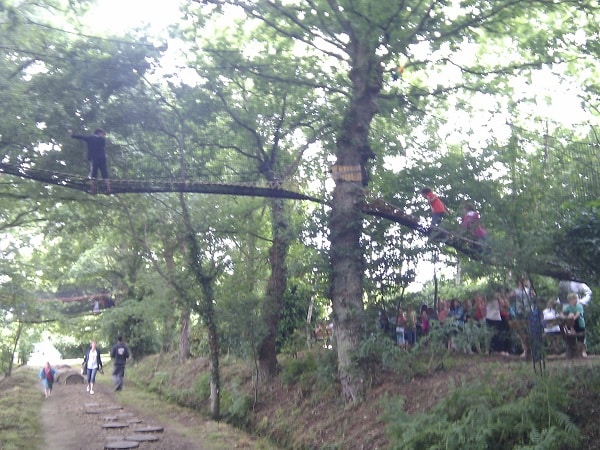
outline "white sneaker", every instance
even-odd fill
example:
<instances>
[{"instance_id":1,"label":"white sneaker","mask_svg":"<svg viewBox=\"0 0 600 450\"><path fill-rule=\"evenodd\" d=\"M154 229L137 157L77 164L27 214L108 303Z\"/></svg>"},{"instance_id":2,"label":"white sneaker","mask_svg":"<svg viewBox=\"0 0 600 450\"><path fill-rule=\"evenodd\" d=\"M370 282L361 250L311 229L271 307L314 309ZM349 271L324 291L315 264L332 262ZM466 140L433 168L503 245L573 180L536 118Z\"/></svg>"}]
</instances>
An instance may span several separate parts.
<instances>
[{"instance_id":1,"label":"white sneaker","mask_svg":"<svg viewBox=\"0 0 600 450\"><path fill-rule=\"evenodd\" d=\"M86 386L86 392L89 392L90 390L90 386L88 386L90 385Z\"/></svg>"},{"instance_id":2,"label":"white sneaker","mask_svg":"<svg viewBox=\"0 0 600 450\"><path fill-rule=\"evenodd\" d=\"M93 392L95 391L91 390L88 392L92 395L95 393Z\"/></svg>"}]
</instances>

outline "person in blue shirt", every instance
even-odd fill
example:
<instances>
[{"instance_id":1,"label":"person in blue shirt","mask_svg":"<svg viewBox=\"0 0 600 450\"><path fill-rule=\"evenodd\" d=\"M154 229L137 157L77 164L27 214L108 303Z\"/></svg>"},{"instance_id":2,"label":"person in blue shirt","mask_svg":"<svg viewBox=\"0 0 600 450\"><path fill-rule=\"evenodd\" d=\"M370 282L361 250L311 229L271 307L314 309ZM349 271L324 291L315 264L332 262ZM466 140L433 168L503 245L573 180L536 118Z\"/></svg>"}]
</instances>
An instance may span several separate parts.
<instances>
[{"instance_id":1,"label":"person in blue shirt","mask_svg":"<svg viewBox=\"0 0 600 450\"><path fill-rule=\"evenodd\" d=\"M57 375L57 371L52 367L49 362L46 362L45 366L41 369L39 373L39 377L42 381L44 388L44 393L46 399L50 397L52 392L53 384L55 380Z\"/></svg>"}]
</instances>

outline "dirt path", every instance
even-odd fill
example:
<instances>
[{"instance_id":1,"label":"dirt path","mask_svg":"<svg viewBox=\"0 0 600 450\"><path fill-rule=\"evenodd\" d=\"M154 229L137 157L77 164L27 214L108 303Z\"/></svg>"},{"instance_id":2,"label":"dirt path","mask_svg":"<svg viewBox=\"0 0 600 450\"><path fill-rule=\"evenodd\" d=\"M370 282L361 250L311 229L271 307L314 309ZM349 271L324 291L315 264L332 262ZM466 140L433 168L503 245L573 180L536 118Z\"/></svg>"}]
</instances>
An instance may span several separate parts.
<instances>
[{"instance_id":1,"label":"dirt path","mask_svg":"<svg viewBox=\"0 0 600 450\"><path fill-rule=\"evenodd\" d=\"M102 450L112 445L116 448L131 448L126 446L119 447L115 442L124 441L139 441L139 447L148 450L161 449L204 450L205 447L184 437L175 429L167 424L158 423L152 415L141 415L137 412L121 406L117 394L106 385L96 383L94 395L87 393L85 384L71 384L55 383L52 396L44 401L41 410L45 441L44 450ZM135 430L156 427L161 431L140 433Z\"/></svg>"}]
</instances>

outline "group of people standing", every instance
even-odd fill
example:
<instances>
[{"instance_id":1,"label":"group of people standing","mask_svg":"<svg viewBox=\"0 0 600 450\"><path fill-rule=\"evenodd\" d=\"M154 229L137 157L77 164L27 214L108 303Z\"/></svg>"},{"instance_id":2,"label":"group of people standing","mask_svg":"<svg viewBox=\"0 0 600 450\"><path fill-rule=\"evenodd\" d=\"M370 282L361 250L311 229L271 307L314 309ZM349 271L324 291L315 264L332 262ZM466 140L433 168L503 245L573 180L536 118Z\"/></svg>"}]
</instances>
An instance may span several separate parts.
<instances>
[{"instance_id":1,"label":"group of people standing","mask_svg":"<svg viewBox=\"0 0 600 450\"><path fill-rule=\"evenodd\" d=\"M408 347L414 345L419 338L428 334L430 330L430 319L435 318L433 309L424 304L420 307L418 315L414 309L410 308L406 310L399 309L396 321L396 341L399 346Z\"/></svg>"},{"instance_id":2,"label":"group of people standing","mask_svg":"<svg viewBox=\"0 0 600 450\"><path fill-rule=\"evenodd\" d=\"M505 356L517 354L524 358L544 343L535 341L543 339L544 319L548 320L547 311L542 312L538 307L539 301L529 279L521 278L513 290L498 290L487 296L481 293L474 294L473 298L468 298L461 301L457 298L439 301L437 311L426 305L422 305L418 313L412 308L398 310L396 325L396 343L403 347L412 346L419 338L427 335L430 331L432 321L436 321L442 326L448 325L447 346L448 350L463 350L467 352L487 352ZM568 293L564 303L554 300L550 302L555 314L552 318L566 319L573 325L578 341L584 344L585 336L584 302L591 298L591 290L589 296L582 296L582 291ZM489 347L482 350L482 343L473 331L485 326L489 332ZM379 311L377 327L384 331L388 328L385 312ZM457 335L464 332L463 340ZM556 305L560 305L560 311L556 311ZM539 330L539 338L533 335ZM582 357L587 356L584 350ZM456 344L460 340L462 345ZM539 323L538 328L533 327Z\"/></svg>"},{"instance_id":3,"label":"group of people standing","mask_svg":"<svg viewBox=\"0 0 600 450\"><path fill-rule=\"evenodd\" d=\"M81 368L81 374L87 378L86 390L91 396L95 393L94 388L97 372L103 373L103 365L100 352L96 341L92 341L89 346L84 355L84 359ZM127 360L130 356L129 348L123 341L122 336L119 336L116 343L111 347L110 356L113 361L113 372L112 374L115 391L119 391L123 389L125 368ZM45 397L47 398L51 396L53 385L57 375L57 371L47 362L45 366L40 370L39 377L43 382Z\"/></svg>"}]
</instances>

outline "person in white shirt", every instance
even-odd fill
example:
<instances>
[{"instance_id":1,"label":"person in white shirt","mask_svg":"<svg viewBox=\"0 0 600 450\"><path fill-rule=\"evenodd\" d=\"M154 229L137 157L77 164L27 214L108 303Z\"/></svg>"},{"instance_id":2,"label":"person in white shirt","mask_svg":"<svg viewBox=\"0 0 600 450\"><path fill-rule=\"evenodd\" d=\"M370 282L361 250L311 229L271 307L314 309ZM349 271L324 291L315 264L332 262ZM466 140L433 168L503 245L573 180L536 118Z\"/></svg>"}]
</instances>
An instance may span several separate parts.
<instances>
[{"instance_id":1,"label":"person in white shirt","mask_svg":"<svg viewBox=\"0 0 600 450\"><path fill-rule=\"evenodd\" d=\"M560 333L560 326L557 324L548 326L547 322L558 319L558 316L555 307L556 301L550 300L547 304L545 309L543 310L544 330L545 334L553 334Z\"/></svg>"},{"instance_id":2,"label":"person in white shirt","mask_svg":"<svg viewBox=\"0 0 600 450\"><path fill-rule=\"evenodd\" d=\"M579 303L580 303L586 306L591 302L592 298L592 291L587 284L575 281L564 280L559 282L559 286L558 297L559 301L563 304L567 304L567 295L572 292L578 294L579 299Z\"/></svg>"},{"instance_id":3,"label":"person in white shirt","mask_svg":"<svg viewBox=\"0 0 600 450\"><path fill-rule=\"evenodd\" d=\"M87 386L86 391L93 396L94 392L93 388L95 381L96 374L99 370L103 374L103 367L99 351L96 347L96 342L92 341L89 348L86 352L84 357L83 368L87 375Z\"/></svg>"}]
</instances>

